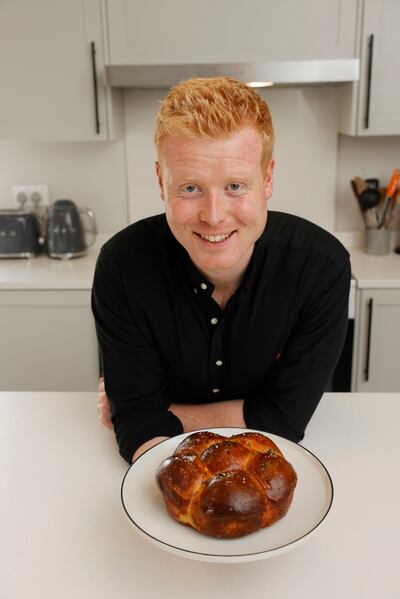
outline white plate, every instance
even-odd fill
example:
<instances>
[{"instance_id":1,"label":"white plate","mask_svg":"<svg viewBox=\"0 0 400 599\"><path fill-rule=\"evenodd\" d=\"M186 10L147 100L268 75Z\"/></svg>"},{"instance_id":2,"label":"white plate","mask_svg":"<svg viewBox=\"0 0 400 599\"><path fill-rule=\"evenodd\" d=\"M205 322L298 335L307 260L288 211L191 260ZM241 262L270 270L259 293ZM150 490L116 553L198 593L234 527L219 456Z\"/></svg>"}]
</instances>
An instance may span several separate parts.
<instances>
[{"instance_id":1,"label":"white plate","mask_svg":"<svg viewBox=\"0 0 400 599\"><path fill-rule=\"evenodd\" d=\"M155 474L158 466L163 460L173 454L177 446L189 433L168 439L160 443L141 455L129 468L122 482L121 497L125 512L135 529L149 541L161 548L176 555L201 561L235 563L262 559L274 556L298 546L312 535L327 516L333 502L333 486L331 478L327 470L320 460L304 447L272 434L267 435L278 445L287 460L293 465L298 477L298 481L291 506L286 516L271 526L245 536L234 539L219 539L204 535L190 527L181 524L172 519L167 512L162 497L155 480ZM254 429L228 428L214 428L209 430L227 436L245 432Z\"/></svg>"}]
</instances>

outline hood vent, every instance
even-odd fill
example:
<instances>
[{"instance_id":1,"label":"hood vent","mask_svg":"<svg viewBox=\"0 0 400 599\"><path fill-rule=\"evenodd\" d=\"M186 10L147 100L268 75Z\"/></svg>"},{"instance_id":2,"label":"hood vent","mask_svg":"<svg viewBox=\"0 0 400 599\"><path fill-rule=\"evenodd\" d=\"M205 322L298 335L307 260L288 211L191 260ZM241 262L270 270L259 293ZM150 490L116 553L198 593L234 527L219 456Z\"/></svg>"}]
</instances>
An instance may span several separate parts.
<instances>
[{"instance_id":1,"label":"hood vent","mask_svg":"<svg viewBox=\"0 0 400 599\"><path fill-rule=\"evenodd\" d=\"M126 65L114 65L106 66L106 84L113 87L134 88L169 88L182 80L195 77L230 76L250 84L254 87L262 87L270 85L283 86L288 86L334 84L357 81L359 77L359 59L340 59L334 60L285 61L260 63L191 64Z\"/></svg>"}]
</instances>

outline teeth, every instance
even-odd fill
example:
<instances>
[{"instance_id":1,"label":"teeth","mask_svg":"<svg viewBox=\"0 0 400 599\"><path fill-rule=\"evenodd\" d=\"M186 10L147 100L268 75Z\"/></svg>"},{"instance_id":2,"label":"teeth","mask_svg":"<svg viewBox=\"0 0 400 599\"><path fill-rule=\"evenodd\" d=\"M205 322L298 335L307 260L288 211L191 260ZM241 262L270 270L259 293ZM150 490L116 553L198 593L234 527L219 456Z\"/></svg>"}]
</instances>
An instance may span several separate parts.
<instances>
[{"instance_id":1,"label":"teeth","mask_svg":"<svg viewBox=\"0 0 400 599\"><path fill-rule=\"evenodd\" d=\"M229 237L230 236L230 232L226 234L211 235L201 234L201 236L202 238L213 243L223 241Z\"/></svg>"}]
</instances>

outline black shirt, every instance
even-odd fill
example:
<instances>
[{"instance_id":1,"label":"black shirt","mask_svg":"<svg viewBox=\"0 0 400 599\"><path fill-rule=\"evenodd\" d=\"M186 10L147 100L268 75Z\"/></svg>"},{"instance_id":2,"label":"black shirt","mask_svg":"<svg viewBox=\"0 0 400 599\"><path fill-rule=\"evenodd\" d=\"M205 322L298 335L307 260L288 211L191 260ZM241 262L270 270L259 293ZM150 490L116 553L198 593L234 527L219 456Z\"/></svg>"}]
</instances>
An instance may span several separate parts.
<instances>
[{"instance_id":1,"label":"black shirt","mask_svg":"<svg viewBox=\"0 0 400 599\"><path fill-rule=\"evenodd\" d=\"M269 211L266 228L258 240L241 285L222 310L211 296L214 287L194 266L185 250L173 236L163 215L147 218L129 226L114 236L103 246L97 262L92 294L92 305L101 353L106 392L110 400L114 427L121 454L129 463L136 449L145 441L158 435L173 436L184 432L180 420L167 409L173 403L197 404L234 399L244 399L244 418L246 426L299 441L322 395L339 357L346 333L350 272L349 255L337 239L316 225L293 215Z\"/></svg>"}]
</instances>

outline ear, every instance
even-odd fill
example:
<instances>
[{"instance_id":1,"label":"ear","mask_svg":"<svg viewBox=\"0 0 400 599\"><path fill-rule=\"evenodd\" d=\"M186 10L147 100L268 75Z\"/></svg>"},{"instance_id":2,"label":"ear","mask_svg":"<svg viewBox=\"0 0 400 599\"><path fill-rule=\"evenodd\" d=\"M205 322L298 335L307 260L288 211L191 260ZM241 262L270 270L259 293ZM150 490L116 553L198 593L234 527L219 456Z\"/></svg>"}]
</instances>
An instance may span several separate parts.
<instances>
[{"instance_id":1,"label":"ear","mask_svg":"<svg viewBox=\"0 0 400 599\"><path fill-rule=\"evenodd\" d=\"M265 197L267 201L272 195L273 187L272 183L273 179L273 173L275 165L275 159L271 159L268 165L267 166L264 179L264 185Z\"/></svg>"},{"instance_id":2,"label":"ear","mask_svg":"<svg viewBox=\"0 0 400 599\"><path fill-rule=\"evenodd\" d=\"M155 164L156 170L156 174L158 181L159 186L160 194L161 199L164 201L164 192L163 187L162 170L159 161L156 161Z\"/></svg>"}]
</instances>

